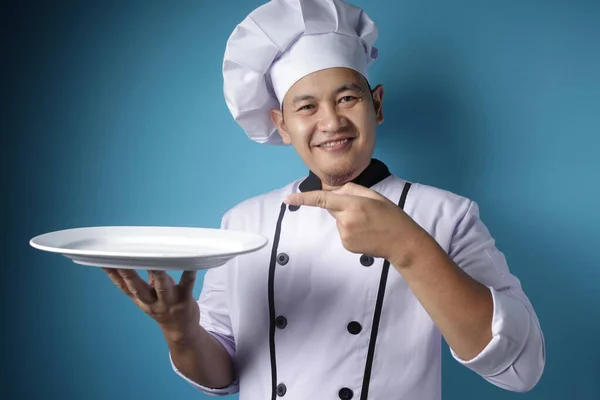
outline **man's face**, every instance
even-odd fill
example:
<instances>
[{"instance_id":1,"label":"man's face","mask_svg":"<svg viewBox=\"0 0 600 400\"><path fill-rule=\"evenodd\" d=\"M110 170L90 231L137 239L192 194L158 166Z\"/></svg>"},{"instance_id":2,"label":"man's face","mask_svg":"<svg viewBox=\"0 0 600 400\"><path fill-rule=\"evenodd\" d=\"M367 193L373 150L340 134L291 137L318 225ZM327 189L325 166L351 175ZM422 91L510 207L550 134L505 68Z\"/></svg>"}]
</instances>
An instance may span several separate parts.
<instances>
[{"instance_id":1,"label":"man's face","mask_svg":"<svg viewBox=\"0 0 600 400\"><path fill-rule=\"evenodd\" d=\"M303 78L293 85L285 96L283 103L283 112L279 110L272 110L271 117L285 144L291 144L309 168L322 180L324 188L340 186L353 179L369 165L375 145L376 126L384 121L381 106L384 89L379 85L371 93L365 79L358 73L350 69L342 68L333 68L313 73Z\"/></svg>"}]
</instances>

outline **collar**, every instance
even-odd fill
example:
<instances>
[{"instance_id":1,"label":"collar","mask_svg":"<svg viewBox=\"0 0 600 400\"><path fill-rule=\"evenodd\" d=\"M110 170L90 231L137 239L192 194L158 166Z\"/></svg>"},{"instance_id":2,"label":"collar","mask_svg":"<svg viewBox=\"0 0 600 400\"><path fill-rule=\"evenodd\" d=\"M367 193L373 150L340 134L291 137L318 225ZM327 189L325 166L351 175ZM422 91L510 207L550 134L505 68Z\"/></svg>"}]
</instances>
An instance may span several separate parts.
<instances>
[{"instance_id":1,"label":"collar","mask_svg":"<svg viewBox=\"0 0 600 400\"><path fill-rule=\"evenodd\" d=\"M367 168L361 172L362 173L351 182L368 188L369 188L380 182L391 175L391 174L387 166L382 162L372 157L371 162ZM300 192L305 192L317 190L321 190L322 186L320 178L310 170L307 178L300 183L299 188Z\"/></svg>"}]
</instances>

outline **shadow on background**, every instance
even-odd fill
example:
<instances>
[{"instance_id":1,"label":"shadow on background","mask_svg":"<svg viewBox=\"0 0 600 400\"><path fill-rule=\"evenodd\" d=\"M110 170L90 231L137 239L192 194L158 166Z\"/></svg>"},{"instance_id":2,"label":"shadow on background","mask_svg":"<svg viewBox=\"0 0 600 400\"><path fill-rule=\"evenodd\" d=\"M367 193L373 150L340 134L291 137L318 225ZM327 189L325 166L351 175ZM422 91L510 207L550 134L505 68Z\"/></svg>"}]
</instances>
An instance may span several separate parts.
<instances>
[{"instance_id":1,"label":"shadow on background","mask_svg":"<svg viewBox=\"0 0 600 400\"><path fill-rule=\"evenodd\" d=\"M413 177L423 183L463 194L469 193L482 177L486 153L485 138L480 134L486 130L468 85L468 77L464 76L464 67L449 45L418 42L405 52L412 55L410 60L404 63L401 74L391 75L386 71L381 79L385 90L383 112L386 119L378 132L378 152L399 169L395 172L409 178Z\"/></svg>"},{"instance_id":2,"label":"shadow on background","mask_svg":"<svg viewBox=\"0 0 600 400\"><path fill-rule=\"evenodd\" d=\"M477 80L464 75L468 69L457 50L443 44L443 39L417 44L403 53L412 55L400 74L388 75L389 71L377 77L385 86L384 113L386 119L379 132L377 156L389 163L394 173L406 179L443 188L473 199L481 206L481 216L507 258L511 272L519 278L540 319L547 346L547 361L544 374L539 384L524 397L530 399L591 399L600 394L600 351L595 344L600 336L600 294L597 283L600 278L598 258L595 254L598 243L598 209L588 197L588 209L573 209L572 201L583 196L569 181L557 181L549 187L543 186L551 177L538 174L540 165L552 168L554 147L546 143L536 143L537 151L529 153L521 149L499 157L496 145L504 140L518 146L522 144L517 132L505 132L505 139L499 138L497 129L491 126L496 118L510 118L516 104L502 104L499 110L486 110L486 94L473 85ZM512 399L516 394L493 386L460 365L452 358L445 343L443 382L444 399ZM582 185L592 184L587 177L597 176L598 162L589 158L590 171L576 161L567 166L570 175ZM570 136L590 138L594 130L589 126ZM557 116L550 110L541 114L546 119L551 120ZM565 157L577 158L576 151L566 152ZM551 136L564 134L558 130L545 132ZM596 82L594 95L598 93L600 73ZM512 174L515 165L523 169ZM399 75L408 79L398 80Z\"/></svg>"}]
</instances>

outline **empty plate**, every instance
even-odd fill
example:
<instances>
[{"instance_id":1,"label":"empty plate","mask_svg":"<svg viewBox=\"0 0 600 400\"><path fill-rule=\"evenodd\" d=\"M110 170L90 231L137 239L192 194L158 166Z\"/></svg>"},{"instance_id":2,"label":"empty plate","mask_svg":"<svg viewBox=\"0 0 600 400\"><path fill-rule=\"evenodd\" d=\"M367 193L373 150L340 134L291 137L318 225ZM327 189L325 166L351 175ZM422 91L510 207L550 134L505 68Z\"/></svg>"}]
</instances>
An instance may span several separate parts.
<instances>
[{"instance_id":1,"label":"empty plate","mask_svg":"<svg viewBox=\"0 0 600 400\"><path fill-rule=\"evenodd\" d=\"M268 239L260 234L219 229L180 227L129 226L109 226L105 227L87 227L56 231L37 236L30 240L30 245L39 250L61 254L71 259L77 264L110 268L157 270L202 270L221 266L234 257L259 250L267 244Z\"/></svg>"}]
</instances>

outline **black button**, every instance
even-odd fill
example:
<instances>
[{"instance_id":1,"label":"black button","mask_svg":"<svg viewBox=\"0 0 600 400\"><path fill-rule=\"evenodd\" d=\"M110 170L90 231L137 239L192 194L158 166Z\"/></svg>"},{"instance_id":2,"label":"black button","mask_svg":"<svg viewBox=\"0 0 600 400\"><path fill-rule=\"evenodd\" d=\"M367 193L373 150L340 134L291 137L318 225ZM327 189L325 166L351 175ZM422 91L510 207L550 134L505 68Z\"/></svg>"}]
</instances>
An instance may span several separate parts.
<instances>
[{"instance_id":1,"label":"black button","mask_svg":"<svg viewBox=\"0 0 600 400\"><path fill-rule=\"evenodd\" d=\"M285 384L281 383L277 386L276 390L277 394L279 397L283 397L286 393L287 392L287 388L286 388Z\"/></svg>"},{"instance_id":2,"label":"black button","mask_svg":"<svg viewBox=\"0 0 600 400\"><path fill-rule=\"evenodd\" d=\"M349 400L353 398L353 392L351 389L347 388L342 388L339 392L339 398L343 400Z\"/></svg>"},{"instance_id":3,"label":"black button","mask_svg":"<svg viewBox=\"0 0 600 400\"><path fill-rule=\"evenodd\" d=\"M355 321L353 321L349 323L347 327L348 332L354 335L356 335L362 331L362 327L361 324Z\"/></svg>"},{"instance_id":4,"label":"black button","mask_svg":"<svg viewBox=\"0 0 600 400\"><path fill-rule=\"evenodd\" d=\"M360 261L363 266L371 266L374 262L374 258L371 256L366 255L362 255L360 258Z\"/></svg>"},{"instance_id":5,"label":"black button","mask_svg":"<svg viewBox=\"0 0 600 400\"><path fill-rule=\"evenodd\" d=\"M288 207L289 211L293 212L297 211L300 207L299 205L289 205Z\"/></svg>"},{"instance_id":6,"label":"black button","mask_svg":"<svg viewBox=\"0 0 600 400\"><path fill-rule=\"evenodd\" d=\"M289 260L289 256L288 255L284 253L280 253L277 257L277 260L278 264L283 265L287 264Z\"/></svg>"},{"instance_id":7,"label":"black button","mask_svg":"<svg viewBox=\"0 0 600 400\"><path fill-rule=\"evenodd\" d=\"M287 325L287 319L284 317L282 316L278 316L275 321L276 327L280 329L284 329Z\"/></svg>"}]
</instances>

